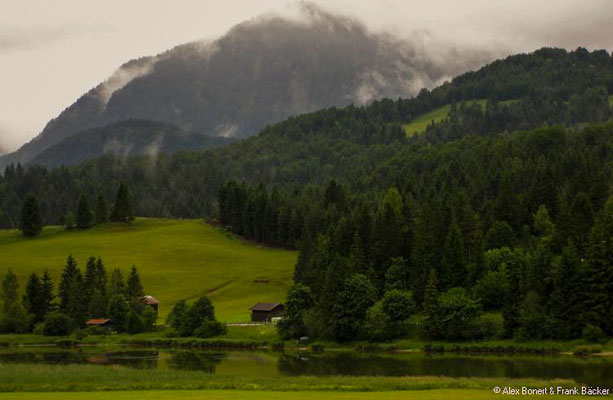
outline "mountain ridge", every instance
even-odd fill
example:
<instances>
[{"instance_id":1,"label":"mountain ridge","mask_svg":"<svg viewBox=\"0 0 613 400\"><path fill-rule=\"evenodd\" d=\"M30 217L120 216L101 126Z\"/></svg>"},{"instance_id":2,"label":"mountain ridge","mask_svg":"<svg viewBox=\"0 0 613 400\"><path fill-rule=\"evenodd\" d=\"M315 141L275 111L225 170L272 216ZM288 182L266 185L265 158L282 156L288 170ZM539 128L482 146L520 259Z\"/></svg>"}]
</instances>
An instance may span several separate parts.
<instances>
[{"instance_id":1,"label":"mountain ridge","mask_svg":"<svg viewBox=\"0 0 613 400\"><path fill-rule=\"evenodd\" d=\"M451 55L445 60L436 60L424 50L410 42L385 34L371 32L357 20L325 12L313 6L304 6L302 20L268 16L240 23L214 42L197 41L179 45L157 55L132 60L124 64L108 79L90 90L48 123L38 136L15 152L0 159L0 168L12 162L28 162L45 149L78 132L126 119L147 119L170 123L186 130L210 136L245 137L255 134L267 125L289 117L327 107L366 103L376 98L389 97L404 97L415 95L422 87L431 87L490 58L488 54L479 54L476 60L467 61Z\"/></svg>"}]
</instances>

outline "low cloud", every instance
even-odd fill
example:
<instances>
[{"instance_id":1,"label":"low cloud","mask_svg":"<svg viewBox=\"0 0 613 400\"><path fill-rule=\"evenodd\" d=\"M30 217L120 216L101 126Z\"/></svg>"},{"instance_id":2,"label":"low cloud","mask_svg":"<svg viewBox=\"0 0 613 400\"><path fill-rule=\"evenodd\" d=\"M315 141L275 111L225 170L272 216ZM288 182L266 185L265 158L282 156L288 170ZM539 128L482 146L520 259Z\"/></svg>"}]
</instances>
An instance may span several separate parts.
<instances>
[{"instance_id":1,"label":"low cloud","mask_svg":"<svg viewBox=\"0 0 613 400\"><path fill-rule=\"evenodd\" d=\"M152 71L157 58L155 57L148 57L138 60L132 61L124 65L115 71L112 76L99 86L98 89L99 96L104 106L106 106L113 93L122 88L135 79L147 75Z\"/></svg>"},{"instance_id":2,"label":"low cloud","mask_svg":"<svg viewBox=\"0 0 613 400\"><path fill-rule=\"evenodd\" d=\"M12 25L0 26L0 53L8 53L20 51L29 51L48 46L61 41L69 39L76 36L80 36L84 34L108 32L110 28L100 25L86 27L82 26L68 26L64 25L60 26L31 26L27 27Z\"/></svg>"}]
</instances>

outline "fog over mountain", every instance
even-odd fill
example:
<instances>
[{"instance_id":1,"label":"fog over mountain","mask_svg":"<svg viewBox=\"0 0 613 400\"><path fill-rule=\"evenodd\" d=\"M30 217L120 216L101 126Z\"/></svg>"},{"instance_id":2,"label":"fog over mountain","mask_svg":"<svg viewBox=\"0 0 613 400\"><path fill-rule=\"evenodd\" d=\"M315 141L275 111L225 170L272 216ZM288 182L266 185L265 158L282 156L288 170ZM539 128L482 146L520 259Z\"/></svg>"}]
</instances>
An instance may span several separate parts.
<instances>
[{"instance_id":1,"label":"fog over mountain","mask_svg":"<svg viewBox=\"0 0 613 400\"><path fill-rule=\"evenodd\" d=\"M197 41L178 46L161 54L128 61L104 82L93 88L46 125L42 133L14 153L0 158L0 165L12 162L28 162L43 151L77 132L122 120L135 118L169 123L185 130L206 135L241 138L255 134L266 125L299 114L334 105L362 104L376 98L415 95L422 87L431 87L459 73L483 64L495 56L487 52L461 53L452 49L425 49L408 40L402 40L388 34L372 33L356 20L326 12L310 4L302 7L302 18L267 16L239 24L218 40L207 42Z\"/></svg>"}]
</instances>

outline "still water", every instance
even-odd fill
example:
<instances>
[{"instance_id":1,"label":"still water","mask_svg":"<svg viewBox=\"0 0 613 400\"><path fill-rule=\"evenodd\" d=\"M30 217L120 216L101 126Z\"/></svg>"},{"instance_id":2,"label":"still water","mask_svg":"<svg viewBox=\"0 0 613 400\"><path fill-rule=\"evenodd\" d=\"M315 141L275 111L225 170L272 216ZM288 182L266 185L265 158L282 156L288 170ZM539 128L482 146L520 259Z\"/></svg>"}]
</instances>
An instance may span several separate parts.
<instances>
[{"instance_id":1,"label":"still water","mask_svg":"<svg viewBox=\"0 0 613 400\"><path fill-rule=\"evenodd\" d=\"M328 352L316 354L285 354L273 352L230 352L187 350L108 349L95 347L87 348L69 349L71 350L21 348L0 351L0 363L92 364L115 365L144 369L174 369L197 370L212 374L251 376L297 376L301 375L324 376L438 376L461 377L502 377L514 379L528 378L543 379L571 379L580 384L604 387L613 387L613 360L609 357L543 356L449 355L432 355L419 352L389 355L385 354L367 355L354 352Z\"/></svg>"}]
</instances>

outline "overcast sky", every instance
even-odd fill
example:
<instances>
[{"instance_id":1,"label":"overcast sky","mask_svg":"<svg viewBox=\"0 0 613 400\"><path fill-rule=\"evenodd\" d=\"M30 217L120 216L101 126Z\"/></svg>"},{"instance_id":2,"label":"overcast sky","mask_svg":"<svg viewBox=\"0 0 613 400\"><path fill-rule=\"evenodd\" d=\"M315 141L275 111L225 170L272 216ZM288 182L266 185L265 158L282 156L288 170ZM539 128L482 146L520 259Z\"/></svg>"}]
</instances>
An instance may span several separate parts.
<instances>
[{"instance_id":1,"label":"overcast sky","mask_svg":"<svg viewBox=\"0 0 613 400\"><path fill-rule=\"evenodd\" d=\"M19 0L4 2L0 16L0 144L12 150L38 134L46 123L88 90L107 78L119 66L130 59L159 53L178 44L200 39L215 39L239 22L267 13L279 13L296 17L299 8L293 0L227 0L219 1L197 0L108 0L101 2L81 0ZM468 0L464 1L450 0L314 0L324 9L358 18L374 31L387 31L402 36L418 37L426 47L441 45L493 50L497 54L508 54L535 49L542 46L603 48L613 51L613 8L609 0Z\"/></svg>"}]
</instances>

